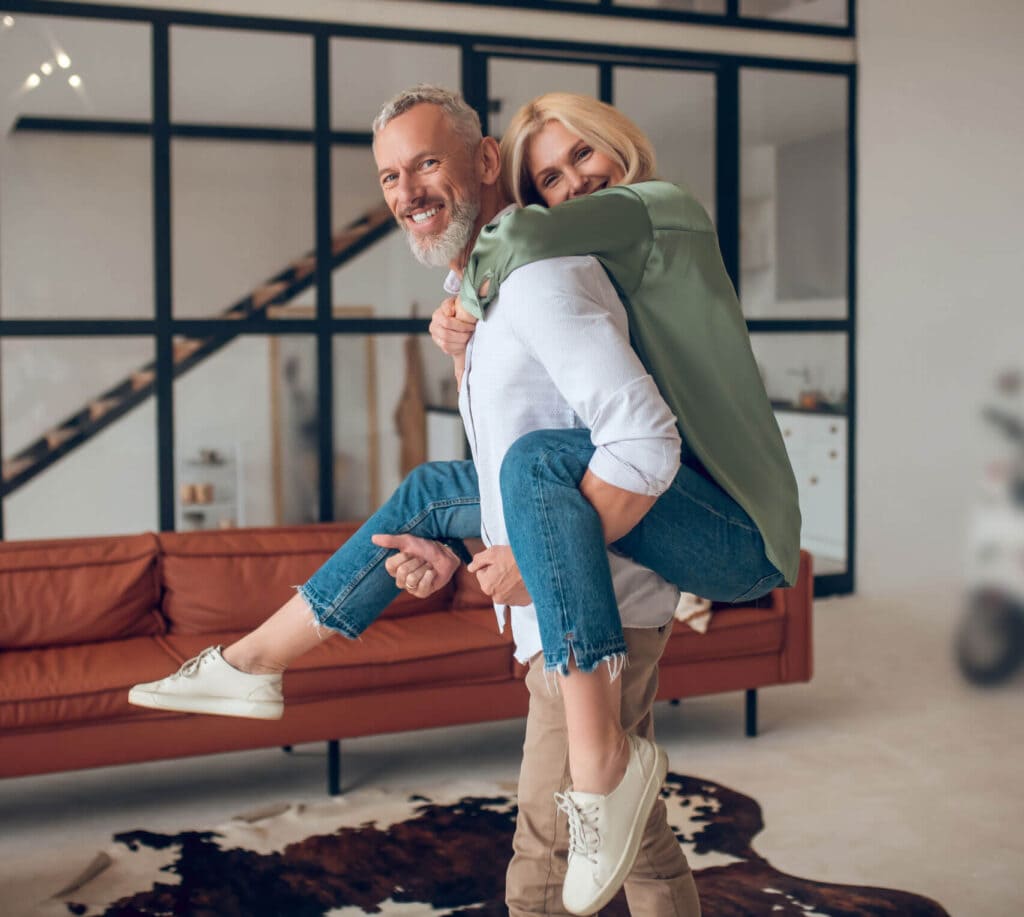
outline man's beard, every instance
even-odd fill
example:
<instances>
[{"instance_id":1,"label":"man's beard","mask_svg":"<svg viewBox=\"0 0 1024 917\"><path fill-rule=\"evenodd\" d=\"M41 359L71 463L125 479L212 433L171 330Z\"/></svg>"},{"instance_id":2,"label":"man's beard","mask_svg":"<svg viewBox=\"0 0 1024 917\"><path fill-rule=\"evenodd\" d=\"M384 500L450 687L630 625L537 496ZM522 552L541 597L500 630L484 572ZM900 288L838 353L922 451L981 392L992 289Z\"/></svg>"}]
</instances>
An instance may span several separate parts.
<instances>
[{"instance_id":1,"label":"man's beard","mask_svg":"<svg viewBox=\"0 0 1024 917\"><path fill-rule=\"evenodd\" d=\"M428 236L419 236L403 225L412 252L419 262L428 267L444 267L457 257L470 243L480 209L479 200L454 202L449 208L450 218L448 226L439 234Z\"/></svg>"}]
</instances>

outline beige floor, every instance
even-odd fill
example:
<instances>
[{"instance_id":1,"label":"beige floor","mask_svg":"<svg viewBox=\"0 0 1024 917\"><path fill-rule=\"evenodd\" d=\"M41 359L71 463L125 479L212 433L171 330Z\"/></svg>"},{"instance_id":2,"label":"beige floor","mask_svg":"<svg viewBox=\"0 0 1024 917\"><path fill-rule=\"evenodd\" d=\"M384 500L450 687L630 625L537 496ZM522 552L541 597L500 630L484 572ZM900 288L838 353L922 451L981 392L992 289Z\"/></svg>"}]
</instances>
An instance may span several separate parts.
<instances>
[{"instance_id":1,"label":"beige floor","mask_svg":"<svg viewBox=\"0 0 1024 917\"><path fill-rule=\"evenodd\" d=\"M1024 673L997 691L979 691L964 684L954 668L950 649L957 608L956 596L941 594L933 599L873 600L846 598L818 602L815 623L816 676L810 684L766 690L760 694L761 736L751 740L744 736L741 694L685 701L678 707L659 705L658 729L675 771L717 780L760 801L766 827L754 844L780 871L822 880L893 887L931 896L956 917L1017 917L1024 914L1024 767ZM276 750L0 781L0 914L17 917L22 891L34 872L60 864L70 878L114 832L141 827L160 831L211 825L268 801L319 798L323 795L323 748L306 745L289 757ZM348 741L343 744L344 786L408 786L472 768L477 776L511 780L515 774L522 734L522 721Z\"/></svg>"}]
</instances>

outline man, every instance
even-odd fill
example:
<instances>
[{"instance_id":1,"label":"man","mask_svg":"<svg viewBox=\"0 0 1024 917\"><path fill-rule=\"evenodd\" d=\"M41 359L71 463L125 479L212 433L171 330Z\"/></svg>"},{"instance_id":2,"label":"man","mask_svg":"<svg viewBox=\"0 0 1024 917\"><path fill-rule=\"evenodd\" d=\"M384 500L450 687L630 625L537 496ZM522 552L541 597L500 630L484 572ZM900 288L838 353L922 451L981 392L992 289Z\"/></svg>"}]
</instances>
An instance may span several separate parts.
<instances>
[{"instance_id":1,"label":"man","mask_svg":"<svg viewBox=\"0 0 1024 917\"><path fill-rule=\"evenodd\" d=\"M456 375L461 379L460 406L474 455L481 494L481 530L488 547L471 565L498 606L509 602L518 658L531 664L527 684L531 696L519 790L519 814L507 884L507 901L511 915L562 914L562 886L566 869L567 823L560 817L552 797L568 789L567 737L561 696L546 685L536 615L516 573L505 531L499 476L502 459L519 436L540 428L578 428L580 418L591 428L601 421L584 403L600 399L601 369L623 355L601 351L603 337L591 342L567 365L557 359L557 351L571 342L556 339L571 323L575 305L592 316L607 313L620 335L625 326L623 307L599 264L592 258L558 258L525 266L509 277L465 354L456 358ZM445 290L457 292L460 272L481 228L501 215L508 203L501 188L498 149L494 139L481 137L478 119L459 97L441 90L422 87L401 94L384 108L374 125L374 153L384 196L417 258L426 264L451 268ZM657 683L657 663L664 648L678 591L636 565L615 557L617 592L625 577L646 597L644 602L619 601L630 664L622 671L622 724L626 731L650 736ZM694 881L659 800L645 828L640 853L625 885L632 912L645 915L699 915ZM597 855L585 838L573 837L574 856ZM403 576L402 562L415 556L413 551L389 560L389 568ZM656 478L674 475L674 467L639 470ZM633 430L637 438L658 438L662 431Z\"/></svg>"}]
</instances>

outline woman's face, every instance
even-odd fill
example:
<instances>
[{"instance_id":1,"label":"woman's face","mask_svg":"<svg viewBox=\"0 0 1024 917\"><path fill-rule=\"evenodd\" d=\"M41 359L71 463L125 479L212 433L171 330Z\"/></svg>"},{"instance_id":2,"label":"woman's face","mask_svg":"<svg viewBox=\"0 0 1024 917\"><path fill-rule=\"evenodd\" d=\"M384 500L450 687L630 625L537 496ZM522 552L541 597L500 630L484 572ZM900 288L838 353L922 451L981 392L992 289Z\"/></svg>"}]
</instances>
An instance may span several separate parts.
<instances>
[{"instance_id":1,"label":"woman's face","mask_svg":"<svg viewBox=\"0 0 1024 917\"><path fill-rule=\"evenodd\" d=\"M550 120L527 141L526 150L527 171L538 194L547 206L553 206L571 198L578 197L622 182L624 175L622 168L611 158L593 147L580 137L570 131L558 120Z\"/></svg>"}]
</instances>

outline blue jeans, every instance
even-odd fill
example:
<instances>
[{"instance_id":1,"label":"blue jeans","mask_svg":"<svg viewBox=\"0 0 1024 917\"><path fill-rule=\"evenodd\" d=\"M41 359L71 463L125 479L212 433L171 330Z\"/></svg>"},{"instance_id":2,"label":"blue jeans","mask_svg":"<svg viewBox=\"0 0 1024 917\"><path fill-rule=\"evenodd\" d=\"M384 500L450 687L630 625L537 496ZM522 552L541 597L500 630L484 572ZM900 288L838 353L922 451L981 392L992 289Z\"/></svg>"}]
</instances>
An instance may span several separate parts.
<instances>
[{"instance_id":1,"label":"blue jeans","mask_svg":"<svg viewBox=\"0 0 1024 917\"><path fill-rule=\"evenodd\" d=\"M578 487L594 450L588 430L540 430L522 436L505 455L501 470L501 489L509 541L525 585L535 603L546 667L566 674L570 652L580 671L591 671L603 661L627 653L606 554L600 518ZM683 464L672 483L636 527L610 547L643 565L684 590L716 601L737 602L757 599L785 581L782 575L766 557L763 538L745 511L703 469Z\"/></svg>"},{"instance_id":2,"label":"blue jeans","mask_svg":"<svg viewBox=\"0 0 1024 917\"><path fill-rule=\"evenodd\" d=\"M591 671L606 659L627 653L599 517L578 488L594 449L587 430L542 430L529 433L516 442L503 461L500 480L510 545L536 608L546 668L567 672L570 651L580 671ZM400 592L383 566L391 551L372 544L371 534L411 534L431 539L480 537L479 488L473 463L463 461L426 463L413 471L385 503L299 590L320 623L353 639L363 632ZM743 509L703 472L684 464L669 489L633 530L612 546L685 590L711 599L736 602L756 599L784 581L780 572L766 559L761 535Z\"/></svg>"}]
</instances>

